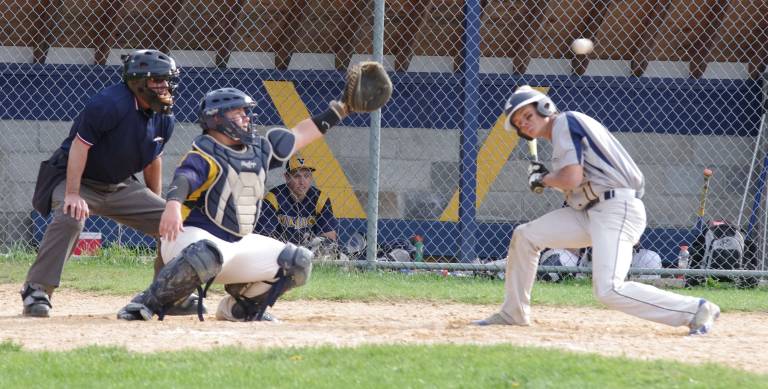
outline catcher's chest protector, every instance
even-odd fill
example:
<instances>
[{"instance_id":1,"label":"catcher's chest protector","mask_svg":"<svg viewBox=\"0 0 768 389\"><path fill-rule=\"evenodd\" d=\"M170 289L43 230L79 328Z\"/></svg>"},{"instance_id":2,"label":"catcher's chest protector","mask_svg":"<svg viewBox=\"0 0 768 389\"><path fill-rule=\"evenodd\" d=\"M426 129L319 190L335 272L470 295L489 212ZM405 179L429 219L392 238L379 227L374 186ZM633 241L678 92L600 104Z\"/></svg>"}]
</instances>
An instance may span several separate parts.
<instances>
[{"instance_id":1,"label":"catcher's chest protector","mask_svg":"<svg viewBox=\"0 0 768 389\"><path fill-rule=\"evenodd\" d=\"M268 163L269 153L269 146L263 138L254 145L247 145L243 151L238 151L220 144L208 135L200 135L193 143L194 148L212 159L218 165L218 174L214 182L205 192L204 213L218 226L229 233L239 236L245 236L252 232L260 211L261 202L265 193L266 167Z\"/></svg>"}]
</instances>

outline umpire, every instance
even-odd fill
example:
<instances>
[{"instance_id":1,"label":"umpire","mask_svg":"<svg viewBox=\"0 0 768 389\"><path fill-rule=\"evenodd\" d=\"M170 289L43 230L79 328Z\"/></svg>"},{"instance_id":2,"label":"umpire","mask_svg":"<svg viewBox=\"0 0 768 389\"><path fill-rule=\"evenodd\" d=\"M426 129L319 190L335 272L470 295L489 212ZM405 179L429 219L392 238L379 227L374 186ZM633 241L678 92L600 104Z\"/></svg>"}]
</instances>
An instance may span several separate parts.
<instances>
[{"instance_id":1,"label":"umpire","mask_svg":"<svg viewBox=\"0 0 768 389\"><path fill-rule=\"evenodd\" d=\"M46 230L35 261L30 268L21 291L24 316L47 317L52 306L50 300L53 290L59 286L64 263L70 255L88 216L92 214L109 218L150 235L157 236L160 217L166 203L160 196L162 184L162 151L174 131L175 119L171 111L173 104L173 93L179 73L176 63L172 58L157 50L137 50L123 57L123 82L107 87L91 98L74 122L68 136L50 159L41 165L33 201L35 208L44 216L53 210L53 220ZM133 174L142 171L147 186L140 183Z\"/></svg>"}]
</instances>

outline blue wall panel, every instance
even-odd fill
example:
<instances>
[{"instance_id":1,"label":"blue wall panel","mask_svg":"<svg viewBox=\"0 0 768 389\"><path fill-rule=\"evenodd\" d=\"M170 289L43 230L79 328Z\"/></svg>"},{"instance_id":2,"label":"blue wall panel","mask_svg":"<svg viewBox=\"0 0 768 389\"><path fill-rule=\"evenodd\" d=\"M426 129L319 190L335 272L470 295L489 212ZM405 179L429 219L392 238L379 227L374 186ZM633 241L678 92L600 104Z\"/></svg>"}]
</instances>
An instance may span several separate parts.
<instances>
[{"instance_id":1,"label":"blue wall panel","mask_svg":"<svg viewBox=\"0 0 768 389\"><path fill-rule=\"evenodd\" d=\"M553 100L563 110L579 110L600 119L612 131L654 132L688 134L755 135L759 121L761 99L760 82L752 80L713 80L554 76L546 77L490 75L482 74L479 107L480 128L490 128L502 111L505 98L518 84L529 83L534 86L548 86ZM73 120L89 98L103 86L120 81L119 67L91 65L56 65L0 64L0 107L0 119L45 120ZM340 96L343 84L343 71L283 71L273 70L185 68L182 73L175 111L179 121L196 122L198 101L210 89L227 86L237 87L251 93L258 103L261 111L260 124L280 123L280 119L262 84L262 80L294 80L298 91L310 111L317 112L325 108L329 100ZM459 79L454 74L399 73L391 75L395 86L392 100L383 110L382 127L457 129L461 127L463 96ZM344 124L367 126L367 115L356 115Z\"/></svg>"}]
</instances>

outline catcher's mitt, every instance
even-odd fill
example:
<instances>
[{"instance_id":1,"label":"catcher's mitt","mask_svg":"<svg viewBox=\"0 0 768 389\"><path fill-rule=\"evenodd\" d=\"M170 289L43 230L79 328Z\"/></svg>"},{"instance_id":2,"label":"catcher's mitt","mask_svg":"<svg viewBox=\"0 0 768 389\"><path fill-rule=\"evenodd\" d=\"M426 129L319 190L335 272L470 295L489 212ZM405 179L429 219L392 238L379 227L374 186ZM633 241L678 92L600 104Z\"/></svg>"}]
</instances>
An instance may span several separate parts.
<instances>
[{"instance_id":1,"label":"catcher's mitt","mask_svg":"<svg viewBox=\"0 0 768 389\"><path fill-rule=\"evenodd\" d=\"M385 105L391 96L393 88L392 83L384 68L380 63L373 61L365 61L352 66L349 70L346 77L346 83L341 102L345 105L348 112L370 112L378 109Z\"/></svg>"}]
</instances>

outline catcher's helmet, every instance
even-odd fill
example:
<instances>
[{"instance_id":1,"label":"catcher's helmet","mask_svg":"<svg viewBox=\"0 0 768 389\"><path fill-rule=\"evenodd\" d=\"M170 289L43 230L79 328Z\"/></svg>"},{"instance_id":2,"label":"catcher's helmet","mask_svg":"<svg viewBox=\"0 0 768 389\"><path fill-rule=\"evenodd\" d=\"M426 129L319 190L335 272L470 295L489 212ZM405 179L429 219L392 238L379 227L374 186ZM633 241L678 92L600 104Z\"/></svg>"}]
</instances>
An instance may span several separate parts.
<instances>
[{"instance_id":1,"label":"catcher's helmet","mask_svg":"<svg viewBox=\"0 0 768 389\"><path fill-rule=\"evenodd\" d=\"M165 113L170 113L173 105L173 93L178 83L177 78L179 74L179 70L174 59L167 55L157 50L146 49L133 51L129 54L121 56L123 63L123 80L134 93L150 104L151 109L156 112ZM168 85L169 96L160 96L153 90L147 86L147 78L168 80Z\"/></svg>"},{"instance_id":2,"label":"catcher's helmet","mask_svg":"<svg viewBox=\"0 0 768 389\"><path fill-rule=\"evenodd\" d=\"M523 85L518 88L508 99L505 105L504 111L507 116L505 122L504 126L507 131L515 130L519 136L527 140L532 140L531 138L521 133L512 123L512 118L515 112L525 106L535 103L537 112L544 117L548 117L557 113L557 108L551 99L546 95L534 89L527 85Z\"/></svg>"},{"instance_id":3,"label":"catcher's helmet","mask_svg":"<svg viewBox=\"0 0 768 389\"><path fill-rule=\"evenodd\" d=\"M251 96L235 88L222 88L208 92L203 98L200 103L199 112L199 123L203 130L215 130L220 132L235 140L247 143L255 137L256 131L254 125L256 115L248 112L257 105ZM224 115L228 110L244 108L250 120L247 128L244 129L229 119Z\"/></svg>"}]
</instances>

